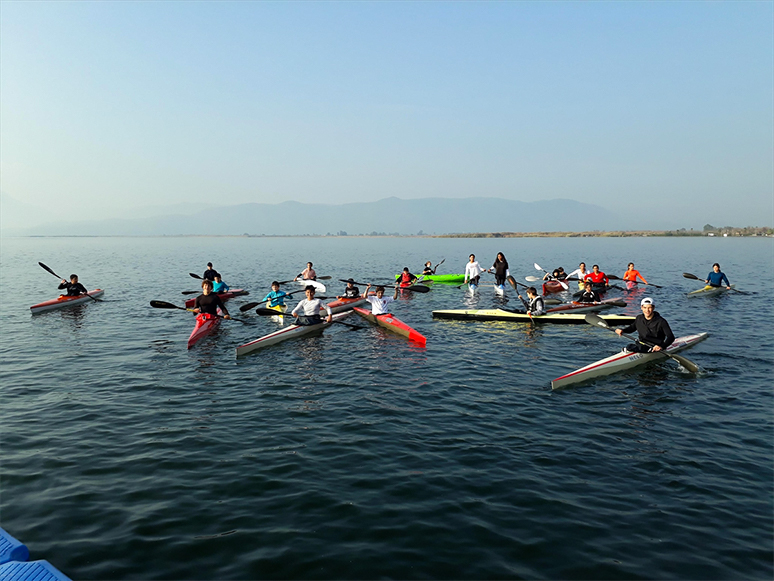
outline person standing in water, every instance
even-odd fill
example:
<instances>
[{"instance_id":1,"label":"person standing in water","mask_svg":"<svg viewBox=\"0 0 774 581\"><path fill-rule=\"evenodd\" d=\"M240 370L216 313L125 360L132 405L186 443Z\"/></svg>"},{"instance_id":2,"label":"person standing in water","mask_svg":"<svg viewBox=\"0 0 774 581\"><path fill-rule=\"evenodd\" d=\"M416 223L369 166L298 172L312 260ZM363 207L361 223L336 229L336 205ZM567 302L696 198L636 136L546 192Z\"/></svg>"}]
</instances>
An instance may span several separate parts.
<instances>
[{"instance_id":1,"label":"person standing in water","mask_svg":"<svg viewBox=\"0 0 774 581\"><path fill-rule=\"evenodd\" d=\"M498 287L504 285L508 276L510 276L508 263L503 253L498 251L495 262L490 270L494 273L495 279L495 283Z\"/></svg>"},{"instance_id":2,"label":"person standing in water","mask_svg":"<svg viewBox=\"0 0 774 581\"><path fill-rule=\"evenodd\" d=\"M470 254L469 261L466 265L465 270L465 276L464 283L469 283L477 286L479 283L481 273L486 272L476 260L474 254Z\"/></svg>"}]
</instances>

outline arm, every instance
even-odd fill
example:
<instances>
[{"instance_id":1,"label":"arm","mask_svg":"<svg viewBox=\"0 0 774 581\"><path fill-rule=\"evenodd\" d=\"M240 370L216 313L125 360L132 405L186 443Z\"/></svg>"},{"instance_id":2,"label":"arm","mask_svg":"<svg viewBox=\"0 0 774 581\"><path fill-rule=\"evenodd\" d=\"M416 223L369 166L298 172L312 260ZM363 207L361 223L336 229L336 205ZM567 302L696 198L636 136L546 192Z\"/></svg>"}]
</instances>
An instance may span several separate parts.
<instances>
[{"instance_id":1,"label":"arm","mask_svg":"<svg viewBox=\"0 0 774 581\"><path fill-rule=\"evenodd\" d=\"M721 285L725 280L726 287L729 288L730 288L730 283L728 279L725 274L726 273L723 273L721 279Z\"/></svg>"},{"instance_id":2,"label":"arm","mask_svg":"<svg viewBox=\"0 0 774 581\"><path fill-rule=\"evenodd\" d=\"M328 316L326 322L331 324L332 320L332 312L330 308L327 304L323 303L323 306L326 311Z\"/></svg>"},{"instance_id":3,"label":"arm","mask_svg":"<svg viewBox=\"0 0 774 581\"><path fill-rule=\"evenodd\" d=\"M633 323L623 328L621 328L615 329L615 331L619 336L623 334L624 333L628 334L633 332L637 329L634 323Z\"/></svg>"},{"instance_id":4,"label":"arm","mask_svg":"<svg viewBox=\"0 0 774 581\"><path fill-rule=\"evenodd\" d=\"M231 318L229 313L227 309L220 298L216 293L215 296L217 308L218 306L224 314L224 318L226 319L230 319Z\"/></svg>"},{"instance_id":5,"label":"arm","mask_svg":"<svg viewBox=\"0 0 774 581\"><path fill-rule=\"evenodd\" d=\"M62 278L62 282L58 287L58 289L61 290L68 289L70 285L71 284L63 279Z\"/></svg>"},{"instance_id":6,"label":"arm","mask_svg":"<svg viewBox=\"0 0 774 581\"><path fill-rule=\"evenodd\" d=\"M648 284L645 278L638 272L638 274L639 278L644 282L642 283ZM635 280L636 282L636 277Z\"/></svg>"},{"instance_id":7,"label":"arm","mask_svg":"<svg viewBox=\"0 0 774 581\"><path fill-rule=\"evenodd\" d=\"M302 299L296 306L292 311L291 314L292 315L297 317L299 313L303 311L303 308L306 302L306 299Z\"/></svg>"},{"instance_id":8,"label":"arm","mask_svg":"<svg viewBox=\"0 0 774 581\"><path fill-rule=\"evenodd\" d=\"M657 345L652 349L655 351L661 350L662 348L665 349L674 343L675 339L674 335L667 321L662 317L660 327L664 335L664 343L663 347Z\"/></svg>"}]
</instances>

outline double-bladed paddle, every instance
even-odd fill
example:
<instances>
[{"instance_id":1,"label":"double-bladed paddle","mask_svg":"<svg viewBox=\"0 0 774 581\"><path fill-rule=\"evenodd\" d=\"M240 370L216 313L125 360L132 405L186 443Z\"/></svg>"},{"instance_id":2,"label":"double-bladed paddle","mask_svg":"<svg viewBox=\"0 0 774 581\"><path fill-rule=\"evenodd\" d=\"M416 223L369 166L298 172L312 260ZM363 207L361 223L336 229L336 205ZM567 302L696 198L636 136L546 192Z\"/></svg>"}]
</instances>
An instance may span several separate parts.
<instances>
[{"instance_id":1,"label":"double-bladed paddle","mask_svg":"<svg viewBox=\"0 0 774 581\"><path fill-rule=\"evenodd\" d=\"M47 271L56 277L61 280L65 280L65 279L56 274L52 269L40 261L38 264L45 270ZM86 296L87 296L96 302L102 302L102 301L94 297L93 297L87 293Z\"/></svg>"},{"instance_id":2,"label":"double-bladed paddle","mask_svg":"<svg viewBox=\"0 0 774 581\"><path fill-rule=\"evenodd\" d=\"M706 279L702 279L693 274L689 273L683 273L683 277L689 279L701 281L701 282L706 284ZM732 287L729 289L741 294L745 295L750 294L743 291L738 290Z\"/></svg>"},{"instance_id":3,"label":"double-bladed paddle","mask_svg":"<svg viewBox=\"0 0 774 581\"><path fill-rule=\"evenodd\" d=\"M698 373L700 369L697 365L684 357L668 353L666 349L661 349L661 350L653 353L662 353L668 357L676 361L686 369L694 373ZM585 322L591 325L600 327L616 333L616 330L609 326L606 321L597 315L590 313L585 316ZM632 336L622 333L621 336L625 337L635 342L648 347L654 347L654 345L640 341Z\"/></svg>"},{"instance_id":4,"label":"double-bladed paddle","mask_svg":"<svg viewBox=\"0 0 774 581\"><path fill-rule=\"evenodd\" d=\"M150 304L153 308L166 309L174 309L187 311L194 312L194 309L187 308L178 306L168 302L156 300L151 300ZM232 320L244 323L248 323L247 320L231 317L230 320ZM214 315L220 318L226 319L225 317L220 315Z\"/></svg>"},{"instance_id":5,"label":"double-bladed paddle","mask_svg":"<svg viewBox=\"0 0 774 581\"><path fill-rule=\"evenodd\" d=\"M644 282L640 283L639 282L635 280L636 281L626 281L629 282L634 282L637 284L644 284L648 286L652 286L656 288L663 288L662 286L651 283ZM615 275L606 274L607 278L611 280L627 280L622 278ZM621 289L624 290L629 290L627 289Z\"/></svg>"},{"instance_id":6,"label":"double-bladed paddle","mask_svg":"<svg viewBox=\"0 0 774 581\"><path fill-rule=\"evenodd\" d=\"M546 274L551 274L549 273L539 265L536 263L532 264L536 270L538 270L542 271ZM555 281L559 282L562 287L565 291L569 289L568 285L562 281L558 280ZM530 277L526 277L527 280L530 280ZM553 281L553 276L552 279Z\"/></svg>"},{"instance_id":7,"label":"double-bladed paddle","mask_svg":"<svg viewBox=\"0 0 774 581\"><path fill-rule=\"evenodd\" d=\"M280 316L284 315L289 316L295 316L272 309L266 308L256 308L256 313L261 316ZM337 320L333 320L332 323L334 323L353 328L358 329L363 329L367 327L352 324Z\"/></svg>"},{"instance_id":8,"label":"double-bladed paddle","mask_svg":"<svg viewBox=\"0 0 774 581\"><path fill-rule=\"evenodd\" d=\"M274 299L267 299L262 301L256 302L251 302L239 307L240 312L245 312L250 310L259 305L269 302ZM283 296L290 296L297 293L305 292L305 289L299 289L299 290L288 292Z\"/></svg>"}]
</instances>

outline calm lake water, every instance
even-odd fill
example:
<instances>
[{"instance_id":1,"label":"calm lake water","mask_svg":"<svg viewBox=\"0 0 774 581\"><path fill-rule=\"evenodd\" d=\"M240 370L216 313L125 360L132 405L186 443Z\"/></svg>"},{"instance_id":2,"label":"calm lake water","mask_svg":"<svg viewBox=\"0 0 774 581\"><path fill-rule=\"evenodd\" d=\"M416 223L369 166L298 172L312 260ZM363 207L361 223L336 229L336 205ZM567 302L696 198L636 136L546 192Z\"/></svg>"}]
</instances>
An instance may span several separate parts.
<instances>
[{"instance_id":1,"label":"calm lake water","mask_svg":"<svg viewBox=\"0 0 774 581\"><path fill-rule=\"evenodd\" d=\"M74 579L370 579L374 578L769 579L773 578L774 318L770 300L774 253L773 239L650 238L590 239L236 238L3 238L0 269L3 300L0 504L1 525L29 546L33 558L47 559ZM152 298L182 304L182 291L199 288L187 272L201 273L211 260L229 285L252 292L229 303L232 310L263 297L271 280L292 278L311 259L320 275L368 280L447 258L439 272L461 272L471 251L487 266L503 251L518 281L537 273L532 266L574 268L581 259L619 277L630 259L658 289L648 290L677 336L708 330L711 338L683 354L704 368L697 377L668 362L552 393L550 380L619 350L627 341L594 327L433 321L432 309L496 304L488 288L474 301L450 285L398 301L393 312L429 338L424 350L352 316L347 320L366 327L358 331L334 325L321 337L288 342L237 361L234 347L278 328L270 320L247 314L252 323L224 322L217 333L186 350L194 319L189 312L150 309ZM105 301L31 317L28 306L56 296L57 280L37 265L40 260L64 277L75 271L88 288L106 288ZM689 299L685 293L699 287L680 273L706 274L715 260L745 294ZM625 294L635 314L644 290Z\"/></svg>"}]
</instances>

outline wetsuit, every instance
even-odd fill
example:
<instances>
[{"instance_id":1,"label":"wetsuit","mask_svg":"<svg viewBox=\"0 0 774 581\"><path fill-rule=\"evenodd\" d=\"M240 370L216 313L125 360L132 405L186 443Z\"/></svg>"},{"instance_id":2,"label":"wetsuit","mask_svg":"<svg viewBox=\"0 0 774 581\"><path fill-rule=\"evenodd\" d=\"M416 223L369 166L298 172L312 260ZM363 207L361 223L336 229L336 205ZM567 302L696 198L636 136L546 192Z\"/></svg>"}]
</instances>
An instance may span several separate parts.
<instances>
[{"instance_id":1,"label":"wetsuit","mask_svg":"<svg viewBox=\"0 0 774 581\"><path fill-rule=\"evenodd\" d=\"M731 286L725 274L722 272L715 273L714 270L708 274L707 278L709 286L717 287L724 286ZM725 285L722 283L725 282Z\"/></svg>"},{"instance_id":2,"label":"wetsuit","mask_svg":"<svg viewBox=\"0 0 774 581\"><path fill-rule=\"evenodd\" d=\"M202 294L195 299L194 308L199 308L201 313L216 316L218 315L217 309L220 308L223 313L227 315L229 314L220 297L216 293L211 293L207 295Z\"/></svg>"},{"instance_id":3,"label":"wetsuit","mask_svg":"<svg viewBox=\"0 0 774 581\"><path fill-rule=\"evenodd\" d=\"M80 282L76 283L66 282L59 285L58 288L60 290L67 289L66 296L78 296L82 294L87 294L87 290Z\"/></svg>"},{"instance_id":4,"label":"wetsuit","mask_svg":"<svg viewBox=\"0 0 774 581\"><path fill-rule=\"evenodd\" d=\"M272 291L264 297L263 302L270 300L269 306L270 308L278 306L285 306L284 297L289 296L283 291Z\"/></svg>"},{"instance_id":5,"label":"wetsuit","mask_svg":"<svg viewBox=\"0 0 774 581\"><path fill-rule=\"evenodd\" d=\"M585 291L577 300L577 302L584 303L591 303L600 302L600 296L593 290L589 291Z\"/></svg>"},{"instance_id":6,"label":"wetsuit","mask_svg":"<svg viewBox=\"0 0 774 581\"><path fill-rule=\"evenodd\" d=\"M215 277L220 275L217 271L212 268L209 268L204 272L203 277L204 279L209 280L214 282Z\"/></svg>"},{"instance_id":7,"label":"wetsuit","mask_svg":"<svg viewBox=\"0 0 774 581\"><path fill-rule=\"evenodd\" d=\"M652 345L658 345L664 350L676 340L668 323L658 312L654 311L651 320L645 318L644 314L638 315L633 323L622 329L622 332L627 334L637 330L640 341L649 345L642 345L638 343L627 345L626 350L632 352L650 352Z\"/></svg>"},{"instance_id":8,"label":"wetsuit","mask_svg":"<svg viewBox=\"0 0 774 581\"><path fill-rule=\"evenodd\" d=\"M496 285L504 285L506 280L509 275L509 266L507 260L501 261L496 260L493 264Z\"/></svg>"}]
</instances>

